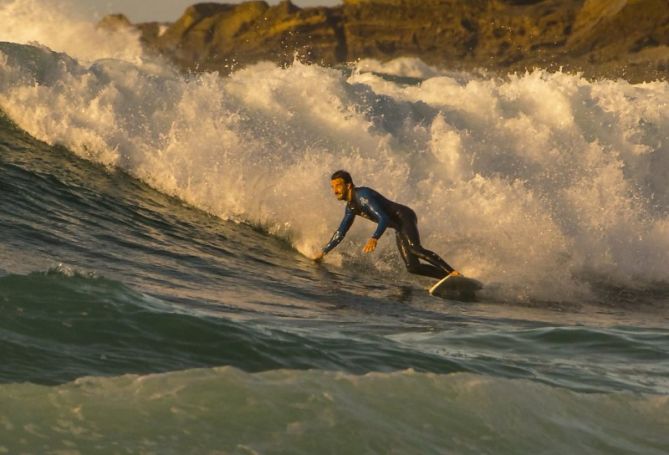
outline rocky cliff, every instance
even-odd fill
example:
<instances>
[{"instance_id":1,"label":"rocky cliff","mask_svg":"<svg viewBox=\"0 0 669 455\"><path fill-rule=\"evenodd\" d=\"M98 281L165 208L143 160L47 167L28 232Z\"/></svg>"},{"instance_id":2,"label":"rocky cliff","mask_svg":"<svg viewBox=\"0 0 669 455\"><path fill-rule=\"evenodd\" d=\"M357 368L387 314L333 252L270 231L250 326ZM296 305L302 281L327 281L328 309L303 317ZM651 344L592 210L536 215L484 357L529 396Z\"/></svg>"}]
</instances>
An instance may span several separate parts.
<instances>
[{"instance_id":1,"label":"rocky cliff","mask_svg":"<svg viewBox=\"0 0 669 455\"><path fill-rule=\"evenodd\" d=\"M133 25L120 15L104 18L100 25L106 27L136 27L141 31L144 44L189 70L215 70L227 72L236 67L261 60L270 60L279 63L292 62L296 55L303 61L334 65L366 58L386 60L404 56L415 56L430 64L442 67L471 70L481 68L499 73L529 69L536 67L580 71L591 77L624 77L633 82L669 78L669 0L346 0L338 7L299 8L286 0L272 7L263 1L251 1L239 4L202 3L190 6L176 22L162 26L154 23Z\"/></svg>"}]
</instances>

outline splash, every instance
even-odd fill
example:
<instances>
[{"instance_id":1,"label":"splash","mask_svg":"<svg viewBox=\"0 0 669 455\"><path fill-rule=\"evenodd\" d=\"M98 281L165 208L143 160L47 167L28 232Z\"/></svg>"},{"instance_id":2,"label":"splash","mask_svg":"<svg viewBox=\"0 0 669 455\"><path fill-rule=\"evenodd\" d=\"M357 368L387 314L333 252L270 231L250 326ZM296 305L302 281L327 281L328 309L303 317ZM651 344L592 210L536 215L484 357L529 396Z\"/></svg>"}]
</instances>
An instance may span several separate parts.
<instances>
[{"instance_id":1,"label":"splash","mask_svg":"<svg viewBox=\"0 0 669 455\"><path fill-rule=\"evenodd\" d=\"M383 63L373 59L362 59L356 62L353 67L355 71L362 73L367 72L372 72L401 77L423 79L434 77L439 75L444 72L436 68L425 63L421 59L406 57L402 57Z\"/></svg>"},{"instance_id":2,"label":"splash","mask_svg":"<svg viewBox=\"0 0 669 455\"><path fill-rule=\"evenodd\" d=\"M69 0L2 0L0 4L0 21L3 25L0 29L0 41L27 44L37 44L59 52L63 52L76 59L89 62L104 58L120 59L137 63L142 60L144 53L139 41L139 32L128 29L120 29L113 32L96 28L95 24L88 21L81 17L76 8Z\"/></svg>"},{"instance_id":3,"label":"splash","mask_svg":"<svg viewBox=\"0 0 669 455\"><path fill-rule=\"evenodd\" d=\"M289 239L304 255L314 255L335 229L344 208L329 195L328 176L337 168L349 169L357 184L369 186L417 210L424 245L442 254L455 267L486 282L499 298L520 299L576 300L587 297L592 279L622 286L642 287L669 280L669 190L666 185L669 162L669 84L661 82L633 85L623 81L588 81L576 75L540 71L498 79L441 72L431 68L422 84L401 83L378 75L397 71L397 61L385 71L378 61L372 74L361 69L352 73L296 63L286 69L264 62L223 78L214 73L185 77L167 67L118 57L82 63L40 48L39 65L25 61L26 46L5 44L0 55L0 106L19 126L44 142L62 144L82 157L129 172L153 186L223 218L251 223ZM336 262L369 261L359 250L375 226L360 220L330 259ZM390 275L404 273L390 234L381 240L373 265Z\"/></svg>"}]
</instances>

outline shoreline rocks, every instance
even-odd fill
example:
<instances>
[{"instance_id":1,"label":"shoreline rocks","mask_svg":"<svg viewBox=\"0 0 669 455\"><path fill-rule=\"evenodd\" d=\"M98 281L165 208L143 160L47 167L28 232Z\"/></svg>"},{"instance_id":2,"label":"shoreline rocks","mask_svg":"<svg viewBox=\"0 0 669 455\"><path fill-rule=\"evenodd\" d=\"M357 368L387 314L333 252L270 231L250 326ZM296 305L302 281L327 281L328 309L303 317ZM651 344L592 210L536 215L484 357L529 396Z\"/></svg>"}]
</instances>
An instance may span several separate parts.
<instances>
[{"instance_id":1,"label":"shoreline rocks","mask_svg":"<svg viewBox=\"0 0 669 455\"><path fill-rule=\"evenodd\" d=\"M300 8L285 0L272 7L264 1L250 1L238 4L202 3L191 6L172 24L145 23L132 25L123 15L106 16L98 25L105 28L132 27L137 29L146 48L165 56L187 71L216 71L227 73L242 66L264 60L289 65L296 57L303 61L331 66L368 58L386 61L401 57L417 57L430 65L457 70L486 70L497 75L539 68L579 72L590 78L623 78L633 82L669 79L669 4L663 0L346 0L341 6Z\"/></svg>"}]
</instances>

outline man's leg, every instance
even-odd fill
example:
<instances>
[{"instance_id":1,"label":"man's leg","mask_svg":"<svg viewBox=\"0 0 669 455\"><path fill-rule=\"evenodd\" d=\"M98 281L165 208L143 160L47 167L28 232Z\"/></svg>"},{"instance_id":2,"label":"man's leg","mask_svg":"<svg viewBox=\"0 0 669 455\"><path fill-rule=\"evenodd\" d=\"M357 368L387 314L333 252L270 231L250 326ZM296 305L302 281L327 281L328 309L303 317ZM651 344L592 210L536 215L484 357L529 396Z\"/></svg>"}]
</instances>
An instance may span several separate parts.
<instances>
[{"instance_id":1,"label":"man's leg","mask_svg":"<svg viewBox=\"0 0 669 455\"><path fill-rule=\"evenodd\" d=\"M412 253L408 238L403 234L398 231L396 233L396 239L397 245L408 272L415 274L441 279L449 273L440 268L436 267L432 265L422 264L419 261L418 256Z\"/></svg>"},{"instance_id":2,"label":"man's leg","mask_svg":"<svg viewBox=\"0 0 669 455\"><path fill-rule=\"evenodd\" d=\"M401 236L403 247L399 249L404 259L405 255L402 251L404 248L407 252L407 257L412 257L424 260L436 268L442 270L440 277L444 277L455 270L437 254L422 247L420 240L419 232L417 226L417 219L414 210L408 209L401 214L402 225L396 234L399 248ZM408 264L406 258L404 263Z\"/></svg>"}]
</instances>

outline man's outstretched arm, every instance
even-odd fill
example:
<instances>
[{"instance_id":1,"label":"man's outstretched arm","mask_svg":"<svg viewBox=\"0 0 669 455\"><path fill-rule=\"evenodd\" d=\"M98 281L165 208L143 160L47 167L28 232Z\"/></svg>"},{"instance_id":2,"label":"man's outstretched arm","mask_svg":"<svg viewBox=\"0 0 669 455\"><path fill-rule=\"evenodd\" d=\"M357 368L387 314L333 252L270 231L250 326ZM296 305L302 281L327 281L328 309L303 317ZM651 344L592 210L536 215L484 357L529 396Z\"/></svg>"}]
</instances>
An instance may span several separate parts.
<instances>
[{"instance_id":1,"label":"man's outstretched arm","mask_svg":"<svg viewBox=\"0 0 669 455\"><path fill-rule=\"evenodd\" d=\"M328 244L324 247L322 251L314 260L318 262L328 253L338 245L343 239L353 223L356 215L347 206L344 216L340 225L333 235Z\"/></svg>"}]
</instances>

